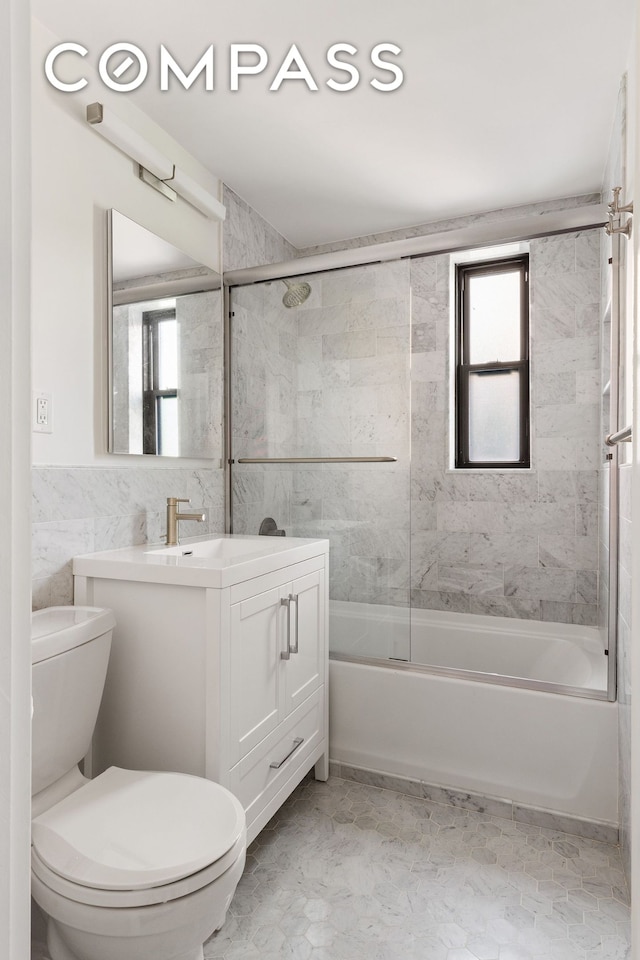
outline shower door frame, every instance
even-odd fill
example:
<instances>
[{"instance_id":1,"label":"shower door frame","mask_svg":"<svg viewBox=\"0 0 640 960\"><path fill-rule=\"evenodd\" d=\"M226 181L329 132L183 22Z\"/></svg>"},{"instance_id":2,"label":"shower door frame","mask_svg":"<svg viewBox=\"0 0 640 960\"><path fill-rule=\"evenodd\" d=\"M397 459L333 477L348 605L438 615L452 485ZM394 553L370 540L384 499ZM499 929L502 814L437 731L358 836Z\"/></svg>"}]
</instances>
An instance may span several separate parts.
<instances>
[{"instance_id":1,"label":"shower door frame","mask_svg":"<svg viewBox=\"0 0 640 960\"><path fill-rule=\"evenodd\" d=\"M232 483L232 417L231 394L231 286L223 280L223 423L224 475L224 485L225 533L233 534Z\"/></svg>"},{"instance_id":2,"label":"shower door frame","mask_svg":"<svg viewBox=\"0 0 640 960\"><path fill-rule=\"evenodd\" d=\"M620 444L629 438L609 442L609 438L620 432L621 402L620 367L621 351L622 269L621 251L623 242L621 233L614 229L611 234L611 269L610 334L610 389L609 434L605 440L609 470L608 483L608 609L607 613L608 701L617 701L618 649L619 556L619 490ZM611 226L619 227L621 222L619 215L611 220Z\"/></svg>"},{"instance_id":3,"label":"shower door frame","mask_svg":"<svg viewBox=\"0 0 640 960\"><path fill-rule=\"evenodd\" d=\"M459 229L412 238L311 256L283 262L229 271L223 275L224 297L224 405L225 531L233 534L232 469L234 462L232 455L231 364L231 292L233 288L298 276L339 270L413 257L453 253L483 247L605 227L609 219L606 204L595 204L513 220L477 224ZM610 569L607 639L608 668L606 693L602 695L586 694L594 699L615 701L617 696L616 646L617 632L617 523L611 523L611 517L617 518L617 486L618 452L613 446L609 478L609 561ZM619 328L614 332L613 298L620 295L615 282L612 287L611 416L617 419L618 399ZM374 658L338 657L397 669L429 671L424 665ZM471 671L458 671L468 679L484 679L483 675L473 676ZM585 696L576 689L566 688L557 692ZM498 683L513 684L510 678L492 680ZM557 685L547 684L536 689L557 689ZM616 528L613 554L611 537L614 526ZM618 392L614 393L614 370ZM284 458L291 462L301 461L295 458Z\"/></svg>"}]
</instances>

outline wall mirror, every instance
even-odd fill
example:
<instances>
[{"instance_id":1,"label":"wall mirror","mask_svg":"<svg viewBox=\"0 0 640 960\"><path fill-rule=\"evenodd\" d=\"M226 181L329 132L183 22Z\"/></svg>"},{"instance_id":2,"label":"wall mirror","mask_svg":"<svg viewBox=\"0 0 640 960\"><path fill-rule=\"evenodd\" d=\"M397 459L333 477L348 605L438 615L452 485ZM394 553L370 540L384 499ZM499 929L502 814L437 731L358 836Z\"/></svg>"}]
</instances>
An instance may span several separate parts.
<instances>
[{"instance_id":1,"label":"wall mirror","mask_svg":"<svg viewBox=\"0 0 640 960\"><path fill-rule=\"evenodd\" d=\"M109 453L216 459L222 457L223 341L221 276L119 212L111 209L108 213L109 366Z\"/></svg>"}]
</instances>

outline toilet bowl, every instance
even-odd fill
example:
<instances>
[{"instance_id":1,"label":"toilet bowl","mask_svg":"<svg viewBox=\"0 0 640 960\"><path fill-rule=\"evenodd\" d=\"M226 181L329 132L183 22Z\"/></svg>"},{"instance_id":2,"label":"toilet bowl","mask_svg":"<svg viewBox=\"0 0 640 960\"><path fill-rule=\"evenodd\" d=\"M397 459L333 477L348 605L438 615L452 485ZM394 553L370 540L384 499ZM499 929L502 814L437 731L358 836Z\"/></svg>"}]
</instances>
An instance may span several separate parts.
<instances>
[{"instance_id":1,"label":"toilet bowl","mask_svg":"<svg viewBox=\"0 0 640 960\"><path fill-rule=\"evenodd\" d=\"M202 960L204 941L222 924L244 867L246 851L245 813L239 801L224 787L202 778L178 773L134 771L112 767L91 781L84 778L76 765L89 746L101 695L114 621L111 613L98 608L58 607L37 612L32 619L34 782L31 867L32 895L47 917L47 942L51 960ZM82 750L70 767L68 762Z\"/></svg>"}]
</instances>

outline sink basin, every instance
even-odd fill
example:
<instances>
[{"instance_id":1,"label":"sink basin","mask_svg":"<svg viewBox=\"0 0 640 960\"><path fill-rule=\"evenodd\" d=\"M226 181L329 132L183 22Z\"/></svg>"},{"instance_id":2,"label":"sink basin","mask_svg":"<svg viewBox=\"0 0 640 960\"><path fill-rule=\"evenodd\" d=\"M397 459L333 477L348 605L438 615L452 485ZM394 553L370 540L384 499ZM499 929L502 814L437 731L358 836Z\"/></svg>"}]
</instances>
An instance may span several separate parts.
<instances>
[{"instance_id":1,"label":"sink basin","mask_svg":"<svg viewBox=\"0 0 640 960\"><path fill-rule=\"evenodd\" d=\"M95 553L74 558L74 576L104 578L211 588L227 587L328 552L328 541L305 538L226 534L211 537L187 538L178 546L167 546L147 544Z\"/></svg>"},{"instance_id":2,"label":"sink basin","mask_svg":"<svg viewBox=\"0 0 640 960\"><path fill-rule=\"evenodd\" d=\"M198 542L180 544L176 546L145 551L150 555L173 557L193 557L199 559L216 559L228 561L246 556L272 552L274 544L271 540L252 538L246 540L227 538L217 538Z\"/></svg>"}]
</instances>

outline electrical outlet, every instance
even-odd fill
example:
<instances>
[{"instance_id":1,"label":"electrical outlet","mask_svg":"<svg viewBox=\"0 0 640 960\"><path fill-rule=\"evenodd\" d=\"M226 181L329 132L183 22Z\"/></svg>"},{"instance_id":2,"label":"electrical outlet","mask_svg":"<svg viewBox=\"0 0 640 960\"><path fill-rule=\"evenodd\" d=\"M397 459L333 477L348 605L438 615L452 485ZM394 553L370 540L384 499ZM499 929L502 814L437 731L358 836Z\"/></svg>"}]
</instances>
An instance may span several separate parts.
<instances>
[{"instance_id":1,"label":"electrical outlet","mask_svg":"<svg viewBox=\"0 0 640 960\"><path fill-rule=\"evenodd\" d=\"M52 394L38 391L33 394L33 432L49 433L53 433L52 416Z\"/></svg>"}]
</instances>

